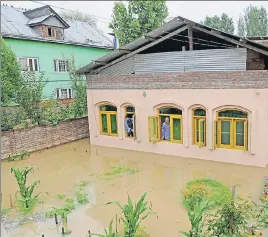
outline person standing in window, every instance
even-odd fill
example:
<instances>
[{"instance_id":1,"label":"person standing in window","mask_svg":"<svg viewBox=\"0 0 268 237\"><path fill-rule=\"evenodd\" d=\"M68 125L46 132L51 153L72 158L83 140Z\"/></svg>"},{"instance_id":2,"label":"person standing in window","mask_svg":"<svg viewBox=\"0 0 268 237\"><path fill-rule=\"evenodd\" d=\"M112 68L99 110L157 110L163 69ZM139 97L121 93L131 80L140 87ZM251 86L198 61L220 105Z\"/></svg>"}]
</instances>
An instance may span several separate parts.
<instances>
[{"instance_id":1,"label":"person standing in window","mask_svg":"<svg viewBox=\"0 0 268 237\"><path fill-rule=\"evenodd\" d=\"M162 125L162 140L170 140L170 129L169 118L167 117L166 116L165 121Z\"/></svg>"},{"instance_id":2,"label":"person standing in window","mask_svg":"<svg viewBox=\"0 0 268 237\"><path fill-rule=\"evenodd\" d=\"M126 115L125 119L126 117L125 124L125 128L127 132L128 137L132 137L134 136L133 131L133 119L129 117Z\"/></svg>"}]
</instances>

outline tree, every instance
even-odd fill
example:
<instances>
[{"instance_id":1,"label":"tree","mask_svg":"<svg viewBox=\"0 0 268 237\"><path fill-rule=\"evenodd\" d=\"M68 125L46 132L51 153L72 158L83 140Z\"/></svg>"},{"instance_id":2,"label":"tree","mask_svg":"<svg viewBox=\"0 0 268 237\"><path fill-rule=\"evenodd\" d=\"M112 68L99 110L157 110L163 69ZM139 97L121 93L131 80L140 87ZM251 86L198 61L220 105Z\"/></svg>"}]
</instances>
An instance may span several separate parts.
<instances>
[{"instance_id":1,"label":"tree","mask_svg":"<svg viewBox=\"0 0 268 237\"><path fill-rule=\"evenodd\" d=\"M41 72L38 76L34 73L36 72L28 71L22 73L23 84L22 85L18 95L18 101L20 105L24 110L27 115L27 117L33 121L35 123L40 124L42 119L41 116L43 111L42 110L43 108L40 102L43 98L43 90L45 85L45 81L44 80L45 76L44 72Z\"/></svg>"},{"instance_id":2,"label":"tree","mask_svg":"<svg viewBox=\"0 0 268 237\"><path fill-rule=\"evenodd\" d=\"M241 14L240 16L237 24L237 29L238 27L237 32L238 36L244 37L246 33L245 30L245 23L244 18Z\"/></svg>"},{"instance_id":3,"label":"tree","mask_svg":"<svg viewBox=\"0 0 268 237\"><path fill-rule=\"evenodd\" d=\"M246 36L267 36L268 21L267 17L267 13L266 9L262 6L259 8L251 5L245 9L244 18L245 24Z\"/></svg>"},{"instance_id":4,"label":"tree","mask_svg":"<svg viewBox=\"0 0 268 237\"><path fill-rule=\"evenodd\" d=\"M7 46L3 38L1 38L1 68L0 72L1 84L1 104L3 105L7 104L11 102L16 102L17 94L21 86L22 80L21 81L20 70L19 65L18 65L16 57L14 53L9 46Z\"/></svg>"},{"instance_id":5,"label":"tree","mask_svg":"<svg viewBox=\"0 0 268 237\"><path fill-rule=\"evenodd\" d=\"M82 76L76 73L77 67L76 69L75 59L73 55L70 61L70 66L69 75L71 82L72 90L73 88L74 98L72 103L72 107L74 112L74 118L81 117L87 114L87 100L86 83Z\"/></svg>"},{"instance_id":6,"label":"tree","mask_svg":"<svg viewBox=\"0 0 268 237\"><path fill-rule=\"evenodd\" d=\"M79 21L86 22L95 26L96 26L97 22L96 19L94 19L91 15L83 13L78 10L75 11L68 11L68 12L66 11L61 13L61 17L62 17L67 20Z\"/></svg>"},{"instance_id":7,"label":"tree","mask_svg":"<svg viewBox=\"0 0 268 237\"><path fill-rule=\"evenodd\" d=\"M124 45L147 33L160 26L163 25L165 19L168 15L168 9L164 0L154 1L150 1L130 0L127 5L121 2L115 2L113 8L112 23L109 24L109 28L113 29L114 32L119 40L120 44Z\"/></svg>"},{"instance_id":8,"label":"tree","mask_svg":"<svg viewBox=\"0 0 268 237\"><path fill-rule=\"evenodd\" d=\"M203 23L201 20L201 24L205 25L209 27L223 31L227 33L233 34L234 32L234 26L233 19L226 14L227 13L222 13L221 17L220 17L216 15L212 17L207 16L204 21Z\"/></svg>"}]
</instances>

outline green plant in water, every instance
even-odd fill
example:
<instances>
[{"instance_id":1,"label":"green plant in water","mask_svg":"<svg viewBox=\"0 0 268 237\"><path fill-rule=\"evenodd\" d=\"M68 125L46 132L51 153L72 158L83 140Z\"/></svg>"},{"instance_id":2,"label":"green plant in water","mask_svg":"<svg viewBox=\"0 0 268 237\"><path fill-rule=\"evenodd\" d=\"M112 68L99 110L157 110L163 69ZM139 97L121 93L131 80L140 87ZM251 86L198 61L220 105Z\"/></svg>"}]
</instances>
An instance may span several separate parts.
<instances>
[{"instance_id":1,"label":"green plant in water","mask_svg":"<svg viewBox=\"0 0 268 237\"><path fill-rule=\"evenodd\" d=\"M214 203L207 200L206 199L202 199L200 202L196 202L194 205L193 209L190 207L186 207L188 212L188 216L191 223L191 230L188 232L181 232L182 235L186 237L200 237L202 236L203 228L203 217L205 213Z\"/></svg>"},{"instance_id":2,"label":"green plant in water","mask_svg":"<svg viewBox=\"0 0 268 237\"><path fill-rule=\"evenodd\" d=\"M139 226L137 230L137 237L149 237L149 235L146 230L144 226Z\"/></svg>"},{"instance_id":3,"label":"green plant in water","mask_svg":"<svg viewBox=\"0 0 268 237\"><path fill-rule=\"evenodd\" d=\"M112 171L110 172L108 172L104 173L104 176L108 178L112 177L113 176L117 176L127 174L134 174L140 171L137 169L135 169L127 167L112 167Z\"/></svg>"},{"instance_id":4,"label":"green plant in water","mask_svg":"<svg viewBox=\"0 0 268 237\"><path fill-rule=\"evenodd\" d=\"M91 235L93 236L96 235L94 236L107 237L119 237L119 234L113 231L112 224L113 226L113 220L111 220L109 225L108 232L105 228L105 232L104 236L103 234L96 234L92 233Z\"/></svg>"},{"instance_id":5,"label":"green plant in water","mask_svg":"<svg viewBox=\"0 0 268 237\"><path fill-rule=\"evenodd\" d=\"M184 196L184 200L183 202L184 206L193 210L194 207L197 202L201 202L203 199L207 199L209 201L213 202L215 206L221 206L231 201L232 198L231 191L228 187L224 185L220 182L219 181L207 178L201 178L203 179L198 179L188 182L184 191L183 192Z\"/></svg>"},{"instance_id":6,"label":"green plant in water","mask_svg":"<svg viewBox=\"0 0 268 237\"><path fill-rule=\"evenodd\" d=\"M78 187L76 191L76 198L78 203L82 205L87 204L89 202L88 199L88 194L85 193L83 189L90 183L87 181L82 181L77 185Z\"/></svg>"},{"instance_id":7,"label":"green plant in water","mask_svg":"<svg viewBox=\"0 0 268 237\"><path fill-rule=\"evenodd\" d=\"M261 228L268 228L268 178L267 178L264 185L264 189L263 193L260 198L261 204L259 208L260 208L260 212L258 216L258 222Z\"/></svg>"},{"instance_id":8,"label":"green plant in water","mask_svg":"<svg viewBox=\"0 0 268 237\"><path fill-rule=\"evenodd\" d=\"M23 153L15 155L10 156L6 159L10 162L11 161L15 161L22 160L27 156L31 155L30 154L29 152L23 152Z\"/></svg>"},{"instance_id":9,"label":"green plant in water","mask_svg":"<svg viewBox=\"0 0 268 237\"><path fill-rule=\"evenodd\" d=\"M34 196L33 195L34 190L40 182L38 179L38 181L34 181L31 185L27 187L26 184L28 174L34 172L34 169L31 167L27 167L20 170L19 168L14 167L12 168L11 169L11 173L14 173L15 177L19 187L20 191L19 191L21 198L21 199L17 201L19 202L21 209L21 211L24 213L29 211L34 207L38 200L38 196L41 194L38 194Z\"/></svg>"},{"instance_id":10,"label":"green plant in water","mask_svg":"<svg viewBox=\"0 0 268 237\"><path fill-rule=\"evenodd\" d=\"M125 235L125 237L136 237L137 235L137 230L143 220L147 218L147 217L152 214L156 214L153 212L147 210L149 210L148 203L145 199L147 193L144 193L140 199L137 204L133 205L133 203L129 195L128 198L128 203L123 206L118 202L109 202L105 205L114 204L116 204L121 210L124 216L122 219L123 219Z\"/></svg>"},{"instance_id":11,"label":"green plant in water","mask_svg":"<svg viewBox=\"0 0 268 237\"><path fill-rule=\"evenodd\" d=\"M61 200L63 200L67 198L68 197L64 194L58 194L57 197Z\"/></svg>"},{"instance_id":12,"label":"green plant in water","mask_svg":"<svg viewBox=\"0 0 268 237\"><path fill-rule=\"evenodd\" d=\"M205 224L207 228L206 236L210 237L219 236L229 236L242 237L249 236L250 234L248 226L249 221L254 221L256 214L256 207L252 201L240 198L239 197L236 201L227 203L212 212L208 213L207 219Z\"/></svg>"},{"instance_id":13,"label":"green plant in water","mask_svg":"<svg viewBox=\"0 0 268 237\"><path fill-rule=\"evenodd\" d=\"M10 211L10 209L1 209L1 215L8 215Z\"/></svg>"},{"instance_id":14,"label":"green plant in water","mask_svg":"<svg viewBox=\"0 0 268 237\"><path fill-rule=\"evenodd\" d=\"M89 202L88 199L88 194L84 193L83 190L79 189L76 191L76 194L77 202L82 205L85 204L87 204Z\"/></svg>"},{"instance_id":15,"label":"green plant in water","mask_svg":"<svg viewBox=\"0 0 268 237\"><path fill-rule=\"evenodd\" d=\"M70 235L72 232L72 230L65 230L64 235Z\"/></svg>"},{"instance_id":16,"label":"green plant in water","mask_svg":"<svg viewBox=\"0 0 268 237\"><path fill-rule=\"evenodd\" d=\"M53 207L52 206L52 210L51 210L47 212L46 211L46 216L52 218L55 214L59 216L66 216L72 212L75 208L75 206L74 199L73 199L66 197L65 200L65 204L64 206L59 208Z\"/></svg>"}]
</instances>

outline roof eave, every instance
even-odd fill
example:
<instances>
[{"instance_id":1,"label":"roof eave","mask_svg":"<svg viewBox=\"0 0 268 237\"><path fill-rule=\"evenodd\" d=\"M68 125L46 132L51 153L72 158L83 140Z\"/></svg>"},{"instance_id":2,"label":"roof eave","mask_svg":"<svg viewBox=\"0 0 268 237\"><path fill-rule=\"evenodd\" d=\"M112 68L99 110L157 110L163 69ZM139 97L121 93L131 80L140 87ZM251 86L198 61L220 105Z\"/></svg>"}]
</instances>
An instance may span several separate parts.
<instances>
[{"instance_id":1,"label":"roof eave","mask_svg":"<svg viewBox=\"0 0 268 237\"><path fill-rule=\"evenodd\" d=\"M106 49L113 49L113 47L111 46L102 46L90 44L86 44L70 41L63 41L50 39L42 38L37 38L29 37L21 35L14 35L6 34L2 33L2 37L5 38L11 38L25 40L37 41L51 43L63 44L70 45L79 46L95 48Z\"/></svg>"}]
</instances>

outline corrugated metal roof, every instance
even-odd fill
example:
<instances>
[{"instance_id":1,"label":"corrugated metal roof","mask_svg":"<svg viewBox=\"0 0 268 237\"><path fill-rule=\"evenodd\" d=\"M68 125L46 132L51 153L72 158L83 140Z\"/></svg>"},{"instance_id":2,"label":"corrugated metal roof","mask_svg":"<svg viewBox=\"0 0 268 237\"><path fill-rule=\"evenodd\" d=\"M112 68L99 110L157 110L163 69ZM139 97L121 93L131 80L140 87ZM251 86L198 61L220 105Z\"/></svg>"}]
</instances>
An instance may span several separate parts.
<instances>
[{"instance_id":1,"label":"corrugated metal roof","mask_svg":"<svg viewBox=\"0 0 268 237\"><path fill-rule=\"evenodd\" d=\"M27 24L29 25L39 23L43 21L52 15L49 15L51 14L43 16L42 16L35 18L29 20Z\"/></svg>"},{"instance_id":2,"label":"corrugated metal roof","mask_svg":"<svg viewBox=\"0 0 268 237\"><path fill-rule=\"evenodd\" d=\"M260 44L248 39L227 33L210 27L205 26L196 22L192 21L180 16L173 19L162 26L155 29L146 35L153 38L163 37L165 33L170 33L184 26L188 23L192 24L193 26L197 26L212 32L217 32L221 35L237 41L243 38L246 42L246 43L250 45L264 50L268 50L268 48L264 45ZM96 60L96 61L102 63L97 63L93 62L81 68L76 72L80 73L88 73L100 67L104 64L108 64L117 59L129 53L118 50L114 50L114 51ZM143 37L137 39L122 47L122 48L131 52L151 42L152 41Z\"/></svg>"},{"instance_id":3,"label":"corrugated metal roof","mask_svg":"<svg viewBox=\"0 0 268 237\"><path fill-rule=\"evenodd\" d=\"M16 38L34 40L52 42L66 44L80 45L84 46L102 48L113 48L112 42L96 27L86 22L72 21L65 20L70 26L69 28L64 30L64 40L48 39L41 36L36 32L29 26L27 24L29 23L30 19L24 15L22 10L15 8L1 5L1 32L3 37ZM37 18L32 19L36 20Z\"/></svg>"}]
</instances>

